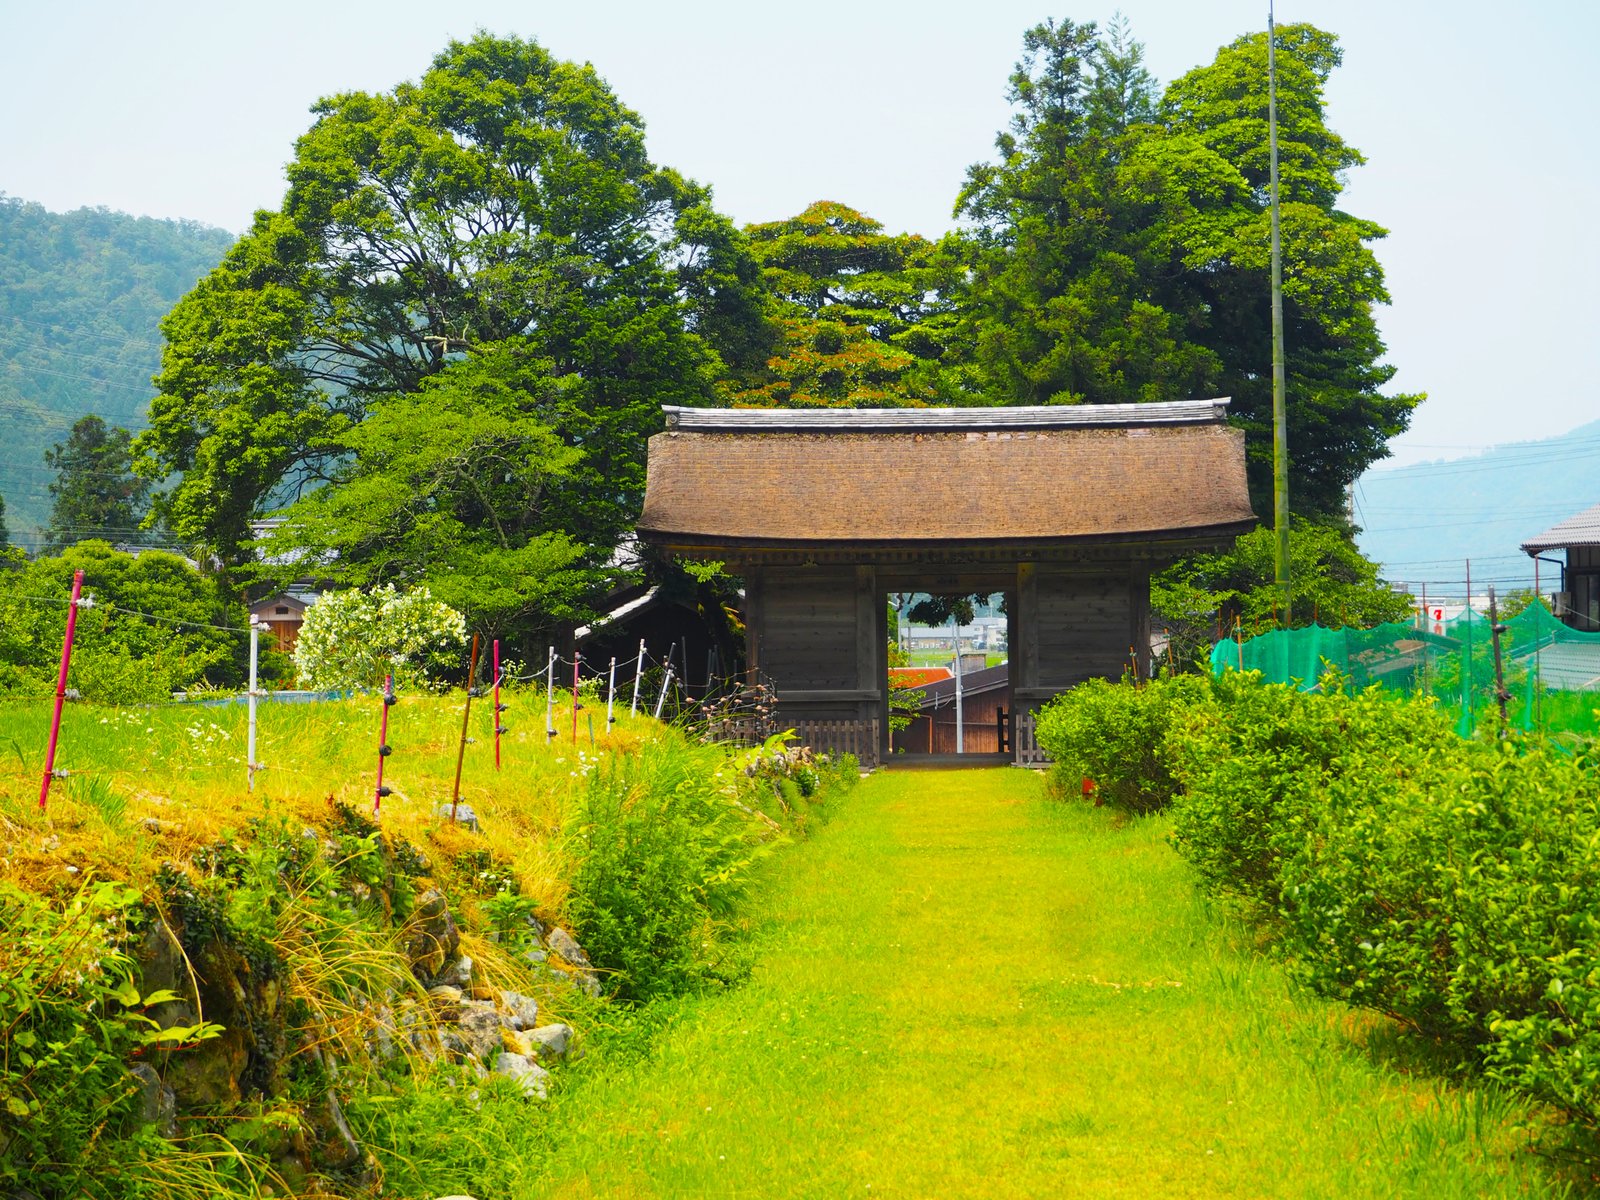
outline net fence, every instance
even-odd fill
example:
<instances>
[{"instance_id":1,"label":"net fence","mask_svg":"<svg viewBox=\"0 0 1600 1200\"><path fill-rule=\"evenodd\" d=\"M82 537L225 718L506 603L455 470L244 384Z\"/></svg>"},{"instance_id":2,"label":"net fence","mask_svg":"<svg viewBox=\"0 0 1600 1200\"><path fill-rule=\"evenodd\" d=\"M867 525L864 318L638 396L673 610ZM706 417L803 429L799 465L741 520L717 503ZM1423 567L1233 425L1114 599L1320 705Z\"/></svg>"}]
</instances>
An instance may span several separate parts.
<instances>
[{"instance_id":1,"label":"net fence","mask_svg":"<svg viewBox=\"0 0 1600 1200\"><path fill-rule=\"evenodd\" d=\"M1356 689L1374 685L1433 697L1454 720L1459 733L1468 737L1497 710L1495 661L1491 621L1482 614L1469 610L1448 621L1385 624L1371 628L1331 629L1318 625L1217 642L1210 658L1212 671L1239 670L1260 672L1265 680L1313 690L1330 670L1347 677ZM1600 633L1579 632L1558 621L1541 602L1502 622L1500 649L1509 724L1522 729L1597 736L1600 729Z\"/></svg>"}]
</instances>

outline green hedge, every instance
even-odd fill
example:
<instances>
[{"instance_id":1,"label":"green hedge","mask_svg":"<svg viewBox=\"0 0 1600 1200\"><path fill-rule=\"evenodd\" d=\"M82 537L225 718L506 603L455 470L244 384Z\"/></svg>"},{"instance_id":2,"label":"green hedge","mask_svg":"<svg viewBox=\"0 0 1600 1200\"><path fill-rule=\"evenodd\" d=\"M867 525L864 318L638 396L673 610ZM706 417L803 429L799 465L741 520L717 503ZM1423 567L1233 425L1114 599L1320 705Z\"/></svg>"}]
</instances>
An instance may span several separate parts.
<instances>
[{"instance_id":1,"label":"green hedge","mask_svg":"<svg viewBox=\"0 0 1600 1200\"><path fill-rule=\"evenodd\" d=\"M1231 673L1187 686L1089 684L1057 700L1040 716L1041 741L1070 773L1092 773L1107 798L1139 813L1170 804L1173 841L1211 892L1233 898L1268 933L1296 976L1317 992L1385 1013L1476 1058L1491 1076L1553 1102L1589 1122L1600 1121L1600 757L1591 746L1576 754L1537 739L1463 741L1428 701L1399 698L1381 691L1305 693Z\"/></svg>"}]
</instances>

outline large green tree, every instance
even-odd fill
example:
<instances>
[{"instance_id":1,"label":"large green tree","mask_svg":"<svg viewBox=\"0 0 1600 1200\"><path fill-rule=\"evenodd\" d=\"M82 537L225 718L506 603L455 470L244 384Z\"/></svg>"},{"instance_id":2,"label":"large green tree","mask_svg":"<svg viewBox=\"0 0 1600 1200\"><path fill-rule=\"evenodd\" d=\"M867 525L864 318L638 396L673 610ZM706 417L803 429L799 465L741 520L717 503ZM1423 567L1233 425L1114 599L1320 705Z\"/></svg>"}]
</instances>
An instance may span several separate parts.
<instances>
[{"instance_id":1,"label":"large green tree","mask_svg":"<svg viewBox=\"0 0 1600 1200\"><path fill-rule=\"evenodd\" d=\"M150 476L183 475L158 501L171 527L237 563L245 558L250 519L327 484L329 495L289 510L277 545L338 550L327 573L345 578L431 578L430 534L409 502L374 510L358 532L333 541L329 514L352 510L339 491L444 477L446 459L493 441L516 463L539 462L530 481L505 480L503 491L538 495L532 507L499 495L469 504L465 477L427 493L476 534L515 508L499 550L520 553L542 536L564 535L590 567L606 561L636 513L644 483L644 440L659 424L662 403L697 404L715 399L721 374L764 361L768 348L762 289L740 233L712 209L707 191L648 160L641 124L589 66L559 61L532 42L481 35L446 47L422 79L381 94L347 93L319 102L314 126L298 141L282 208L259 214L252 229L163 323L167 344L149 431L137 443ZM461 389L427 390L430 379L471 376L474 359L514 353L518 367L487 418L509 423L497 432L446 425L464 415Z\"/></svg>"},{"instance_id":2,"label":"large green tree","mask_svg":"<svg viewBox=\"0 0 1600 1200\"><path fill-rule=\"evenodd\" d=\"M1270 498L1270 365L1266 35L1243 36L1157 95L1138 46L1120 25L1103 37L1095 26L1062 21L1030 29L1009 92L1016 116L998 140L998 160L972 167L957 210L969 220L974 267L965 321L977 385L988 400L1000 403L1130 402L1231 394L1235 419L1247 431L1252 490L1262 511ZM1419 396L1385 396L1381 390L1392 376L1372 311L1388 299L1371 243L1385 231L1337 209L1345 171L1363 161L1326 123L1322 90L1341 57L1335 38L1309 25L1281 26L1278 47L1292 503L1298 511L1335 519L1347 487L1406 425Z\"/></svg>"},{"instance_id":3,"label":"large green tree","mask_svg":"<svg viewBox=\"0 0 1600 1200\"><path fill-rule=\"evenodd\" d=\"M55 553L80 541L93 538L136 543L142 536L139 526L147 507L149 486L132 472L130 447L133 436L123 427L108 427L99 415L89 414L74 423L66 441L44 451L45 465L57 473L48 488L53 504L44 540L46 552Z\"/></svg>"},{"instance_id":4,"label":"large green tree","mask_svg":"<svg viewBox=\"0 0 1600 1200\"><path fill-rule=\"evenodd\" d=\"M879 406L936 402L942 397L940 365L952 310L951 294L959 279L962 265L940 246L914 234L887 234L881 223L843 204L819 200L791 219L746 227L749 249L772 296L779 339L764 376L736 393L738 402L787 406Z\"/></svg>"}]
</instances>

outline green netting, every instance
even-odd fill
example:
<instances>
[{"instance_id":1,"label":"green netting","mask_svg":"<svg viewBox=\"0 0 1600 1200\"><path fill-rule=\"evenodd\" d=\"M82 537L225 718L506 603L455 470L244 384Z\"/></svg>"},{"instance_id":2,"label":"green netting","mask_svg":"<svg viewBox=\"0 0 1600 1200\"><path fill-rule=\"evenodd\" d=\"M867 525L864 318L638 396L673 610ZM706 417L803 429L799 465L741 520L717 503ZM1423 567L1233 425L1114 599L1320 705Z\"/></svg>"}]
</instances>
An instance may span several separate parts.
<instances>
[{"instance_id":1,"label":"green netting","mask_svg":"<svg viewBox=\"0 0 1600 1200\"><path fill-rule=\"evenodd\" d=\"M1422 628L1410 623L1392 623L1369 629L1331 629L1316 625L1216 643L1210 659L1214 673L1230 669L1259 671L1266 680L1313 690L1330 669L1348 677L1356 688L1378 685L1412 693L1432 695L1455 718L1458 732L1467 737L1497 708L1492 635L1488 618L1469 610L1451 621ZM1510 722L1517 727L1555 733L1600 735L1600 633L1582 633L1557 621L1543 604L1536 603L1505 623L1500 643Z\"/></svg>"}]
</instances>

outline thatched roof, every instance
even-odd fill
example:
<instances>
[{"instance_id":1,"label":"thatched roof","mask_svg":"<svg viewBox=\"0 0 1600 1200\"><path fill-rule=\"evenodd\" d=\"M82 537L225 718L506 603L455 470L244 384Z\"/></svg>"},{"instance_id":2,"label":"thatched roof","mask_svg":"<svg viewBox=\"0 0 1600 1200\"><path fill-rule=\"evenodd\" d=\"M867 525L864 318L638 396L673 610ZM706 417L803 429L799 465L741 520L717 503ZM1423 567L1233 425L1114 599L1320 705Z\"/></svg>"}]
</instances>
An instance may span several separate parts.
<instances>
[{"instance_id":1,"label":"thatched roof","mask_svg":"<svg viewBox=\"0 0 1600 1200\"><path fill-rule=\"evenodd\" d=\"M1595 505L1561 522L1537 536L1521 544L1521 550L1531 555L1548 550L1579 546L1600 546L1600 505Z\"/></svg>"},{"instance_id":2,"label":"thatched roof","mask_svg":"<svg viewBox=\"0 0 1600 1200\"><path fill-rule=\"evenodd\" d=\"M967 409L827 410L668 410L668 430L650 440L646 502L638 530L644 538L671 546L799 546L819 544L1009 543L1074 539L1123 540L1189 531L1240 532L1254 524L1246 487L1242 433L1224 423L1226 400L1174 404Z\"/></svg>"}]
</instances>

